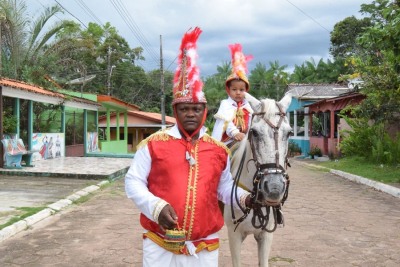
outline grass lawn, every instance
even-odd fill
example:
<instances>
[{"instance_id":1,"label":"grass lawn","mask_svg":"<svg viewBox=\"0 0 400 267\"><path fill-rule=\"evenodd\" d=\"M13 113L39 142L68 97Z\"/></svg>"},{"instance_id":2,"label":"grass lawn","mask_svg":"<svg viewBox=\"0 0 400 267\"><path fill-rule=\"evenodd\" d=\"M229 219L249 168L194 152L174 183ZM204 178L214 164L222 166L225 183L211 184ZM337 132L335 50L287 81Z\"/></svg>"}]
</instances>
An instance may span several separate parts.
<instances>
[{"instance_id":1,"label":"grass lawn","mask_svg":"<svg viewBox=\"0 0 400 267\"><path fill-rule=\"evenodd\" d=\"M373 180L387 184L400 184L400 165L394 166L377 164L366 162L363 158L359 157L347 157L334 161L318 162L318 165L326 167L332 169L334 169L360 176Z\"/></svg>"}]
</instances>

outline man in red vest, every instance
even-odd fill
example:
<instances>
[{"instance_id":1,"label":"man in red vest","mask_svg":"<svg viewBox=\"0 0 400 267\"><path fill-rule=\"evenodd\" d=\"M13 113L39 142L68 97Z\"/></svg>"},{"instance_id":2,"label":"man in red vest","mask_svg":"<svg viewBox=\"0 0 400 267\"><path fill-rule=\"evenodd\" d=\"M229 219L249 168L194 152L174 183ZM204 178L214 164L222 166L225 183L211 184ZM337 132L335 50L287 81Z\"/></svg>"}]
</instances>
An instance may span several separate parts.
<instances>
[{"instance_id":1,"label":"man in red vest","mask_svg":"<svg viewBox=\"0 0 400 267\"><path fill-rule=\"evenodd\" d=\"M126 194L132 200L141 211L140 222L145 230L143 242L143 267L188 266L218 266L218 252L219 244L218 231L224 226L224 221L218 205L218 200L229 204L233 180L230 172L229 149L222 143L214 139L206 133L204 125L207 113L206 101L203 91L198 68L195 64L197 56L196 49L196 43L201 31L198 27L184 35L180 49L179 64L174 77L173 100L173 108L177 124L171 128L155 133L139 144L134 159L125 179ZM248 192L238 189L238 194L242 207L250 204L250 197Z\"/></svg>"}]
</instances>

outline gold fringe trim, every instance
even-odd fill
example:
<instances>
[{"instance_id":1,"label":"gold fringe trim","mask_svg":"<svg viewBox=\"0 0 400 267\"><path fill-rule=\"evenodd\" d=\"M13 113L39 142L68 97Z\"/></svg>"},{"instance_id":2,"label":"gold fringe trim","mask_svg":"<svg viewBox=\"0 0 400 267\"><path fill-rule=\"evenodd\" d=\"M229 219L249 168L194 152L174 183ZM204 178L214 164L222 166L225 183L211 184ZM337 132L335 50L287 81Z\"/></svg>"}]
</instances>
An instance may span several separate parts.
<instances>
[{"instance_id":1,"label":"gold fringe trim","mask_svg":"<svg viewBox=\"0 0 400 267\"><path fill-rule=\"evenodd\" d=\"M231 155L231 151L224 143L219 141L216 139L215 139L211 136L207 134L204 134L202 138L205 142L212 143L224 149L225 149L225 150L230 157Z\"/></svg>"},{"instance_id":2,"label":"gold fringe trim","mask_svg":"<svg viewBox=\"0 0 400 267\"><path fill-rule=\"evenodd\" d=\"M167 134L166 131L167 130L159 130L140 142L137 146L137 150L145 146L151 141L167 141L174 137Z\"/></svg>"},{"instance_id":3,"label":"gold fringe trim","mask_svg":"<svg viewBox=\"0 0 400 267\"><path fill-rule=\"evenodd\" d=\"M239 127L243 130L245 130L245 129L244 112L242 108L238 108L240 109L237 109L235 116L236 120L236 125L238 129Z\"/></svg>"},{"instance_id":4,"label":"gold fringe trim","mask_svg":"<svg viewBox=\"0 0 400 267\"><path fill-rule=\"evenodd\" d=\"M194 168L195 168L194 173L194 179L190 181L190 184L188 185L193 187L191 198L192 196L192 205L190 209L190 221L188 231L188 239L192 238L191 237L194 223L194 220L196 204L197 188L199 172L199 168L198 151L199 147L198 143L196 143L195 150L194 155L195 153L195 159L197 163ZM189 192L190 194L190 190L189 188Z\"/></svg>"},{"instance_id":5,"label":"gold fringe trim","mask_svg":"<svg viewBox=\"0 0 400 267\"><path fill-rule=\"evenodd\" d=\"M149 231L143 234L143 238L148 238L161 247L175 254L182 254L189 255L186 249L182 250L184 251L178 250L172 250L167 247L166 246L163 238L153 232ZM219 242L217 242L213 244L208 244L205 242L201 242L197 245L195 253L196 252L197 253L205 249L209 251L213 251L219 248Z\"/></svg>"}]
</instances>

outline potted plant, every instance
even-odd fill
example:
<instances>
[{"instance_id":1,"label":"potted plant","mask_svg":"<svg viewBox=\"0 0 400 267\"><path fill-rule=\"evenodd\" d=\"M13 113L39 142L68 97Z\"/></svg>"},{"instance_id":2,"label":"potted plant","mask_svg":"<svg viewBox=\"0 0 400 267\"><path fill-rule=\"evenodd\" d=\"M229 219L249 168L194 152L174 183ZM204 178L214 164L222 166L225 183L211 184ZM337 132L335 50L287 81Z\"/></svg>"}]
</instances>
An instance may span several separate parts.
<instances>
[{"instance_id":1,"label":"potted plant","mask_svg":"<svg viewBox=\"0 0 400 267\"><path fill-rule=\"evenodd\" d=\"M322 152L320 148L316 146L313 146L308 153L310 156L312 160L313 158L314 160L315 156L320 157L322 156Z\"/></svg>"}]
</instances>

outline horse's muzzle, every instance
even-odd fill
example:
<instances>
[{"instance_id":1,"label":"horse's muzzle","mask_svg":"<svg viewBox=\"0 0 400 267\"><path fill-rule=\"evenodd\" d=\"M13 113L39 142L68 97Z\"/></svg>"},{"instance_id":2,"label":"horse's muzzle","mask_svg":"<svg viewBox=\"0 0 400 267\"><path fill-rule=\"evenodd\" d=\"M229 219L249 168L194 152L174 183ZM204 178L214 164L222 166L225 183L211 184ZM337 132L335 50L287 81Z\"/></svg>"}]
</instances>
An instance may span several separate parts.
<instances>
[{"instance_id":1,"label":"horse's muzzle","mask_svg":"<svg viewBox=\"0 0 400 267\"><path fill-rule=\"evenodd\" d=\"M286 188L286 179L284 173L269 173L262 175L258 189L258 197L257 201L263 205L274 206L279 205L284 195Z\"/></svg>"}]
</instances>

